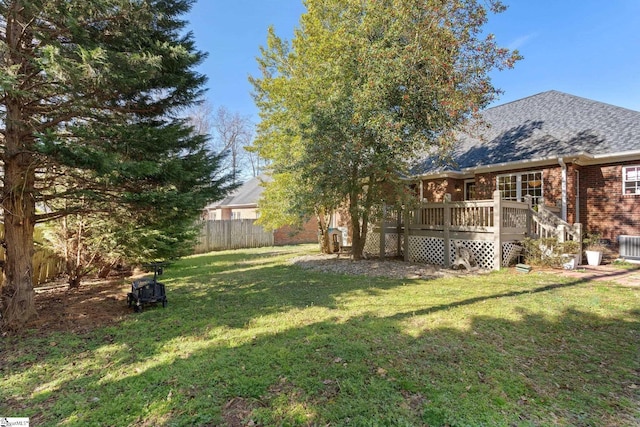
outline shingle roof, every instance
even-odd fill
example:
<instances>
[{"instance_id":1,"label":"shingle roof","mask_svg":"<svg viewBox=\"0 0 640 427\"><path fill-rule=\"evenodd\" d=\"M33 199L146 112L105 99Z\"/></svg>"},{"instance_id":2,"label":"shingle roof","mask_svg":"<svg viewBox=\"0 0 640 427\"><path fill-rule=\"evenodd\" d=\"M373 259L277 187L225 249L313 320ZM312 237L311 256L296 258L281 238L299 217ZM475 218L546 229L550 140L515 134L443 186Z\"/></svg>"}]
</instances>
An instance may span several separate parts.
<instances>
[{"instance_id":1,"label":"shingle roof","mask_svg":"<svg viewBox=\"0 0 640 427\"><path fill-rule=\"evenodd\" d=\"M217 201L208 205L205 209L214 209L220 207L243 206L256 206L264 189L261 183L268 178L265 176L259 176L250 179L224 199L220 201Z\"/></svg>"},{"instance_id":2,"label":"shingle roof","mask_svg":"<svg viewBox=\"0 0 640 427\"><path fill-rule=\"evenodd\" d=\"M483 119L490 127L482 126L475 132L482 134L483 139L466 134L462 135L452 154L454 164L441 166L436 158L427 158L413 170L415 174L421 174L449 170L459 170L481 166L583 154L597 155L621 153L640 149L640 112L635 111L599 102L552 90L485 110L482 114Z\"/></svg>"}]
</instances>

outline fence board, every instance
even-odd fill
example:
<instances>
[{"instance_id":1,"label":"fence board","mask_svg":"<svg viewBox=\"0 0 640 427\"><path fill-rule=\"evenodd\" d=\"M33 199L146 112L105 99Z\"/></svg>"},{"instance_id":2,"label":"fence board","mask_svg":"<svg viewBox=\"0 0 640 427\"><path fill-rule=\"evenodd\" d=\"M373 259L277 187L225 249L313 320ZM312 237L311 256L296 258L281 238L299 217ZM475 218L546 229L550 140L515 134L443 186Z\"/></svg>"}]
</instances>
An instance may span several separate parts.
<instances>
[{"instance_id":1,"label":"fence board","mask_svg":"<svg viewBox=\"0 0 640 427\"><path fill-rule=\"evenodd\" d=\"M195 254L210 252L210 251L273 246L274 242L273 232L269 232L265 230L261 226L254 224L255 219L242 219L238 220L210 220L200 221L201 232L194 250Z\"/></svg>"}]
</instances>

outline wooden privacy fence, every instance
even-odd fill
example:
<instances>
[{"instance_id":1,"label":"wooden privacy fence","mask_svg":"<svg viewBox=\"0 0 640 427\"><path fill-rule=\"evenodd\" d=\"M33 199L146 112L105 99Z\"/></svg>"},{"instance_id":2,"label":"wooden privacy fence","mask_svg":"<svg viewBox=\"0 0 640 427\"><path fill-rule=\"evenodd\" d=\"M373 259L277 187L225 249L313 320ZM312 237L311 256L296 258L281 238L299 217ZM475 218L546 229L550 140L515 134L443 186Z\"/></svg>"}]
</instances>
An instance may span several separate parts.
<instances>
[{"instance_id":1,"label":"wooden privacy fence","mask_svg":"<svg viewBox=\"0 0 640 427\"><path fill-rule=\"evenodd\" d=\"M261 226L254 224L255 219L240 219L238 220L208 220L200 221L201 232L194 250L196 254L219 250L261 247L274 245L274 237L273 232L265 231Z\"/></svg>"},{"instance_id":2,"label":"wooden privacy fence","mask_svg":"<svg viewBox=\"0 0 640 427\"><path fill-rule=\"evenodd\" d=\"M37 286L51 281L59 277L64 271L64 261L51 251L43 248L42 248L35 251L33 258L33 265L32 282L34 286ZM3 261L5 258L4 249L2 250L0 257ZM3 281L3 275L0 275L0 285Z\"/></svg>"},{"instance_id":3,"label":"wooden privacy fence","mask_svg":"<svg viewBox=\"0 0 640 427\"><path fill-rule=\"evenodd\" d=\"M374 254L378 253L382 256L399 255L404 257L405 261L422 262L450 267L455 259L458 248L465 247L473 253L476 262L481 268L496 269L508 264L519 250L518 242L526 237L554 237L561 241L572 240L581 241L581 224L570 225L540 205L537 211L532 208L530 198L525 202L519 202L502 200L500 192L496 190L493 199L461 202L451 202L448 194L443 203L426 203L415 209L396 214L394 219L387 215L385 220L368 234L364 251Z\"/></svg>"},{"instance_id":4,"label":"wooden privacy fence","mask_svg":"<svg viewBox=\"0 0 640 427\"><path fill-rule=\"evenodd\" d=\"M35 287L44 283L49 282L59 277L64 271L64 261L51 250L39 243L35 249L32 261L32 282ZM34 234L34 240L37 242L44 242L41 228L36 227ZM5 253L4 248L0 247L0 259L3 263L5 259ZM4 225L0 222L0 235L4 236ZM3 281L3 275L0 274L0 285Z\"/></svg>"}]
</instances>

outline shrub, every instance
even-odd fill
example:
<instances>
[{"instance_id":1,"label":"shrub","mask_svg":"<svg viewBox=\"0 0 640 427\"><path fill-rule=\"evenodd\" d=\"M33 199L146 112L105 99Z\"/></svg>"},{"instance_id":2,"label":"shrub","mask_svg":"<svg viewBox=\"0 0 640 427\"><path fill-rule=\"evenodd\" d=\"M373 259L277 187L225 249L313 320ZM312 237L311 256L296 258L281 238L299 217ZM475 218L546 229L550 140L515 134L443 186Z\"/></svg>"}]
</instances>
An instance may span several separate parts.
<instances>
[{"instance_id":1,"label":"shrub","mask_svg":"<svg viewBox=\"0 0 640 427\"><path fill-rule=\"evenodd\" d=\"M576 254L579 250L579 242L575 241L558 242L556 238L543 238L539 239L525 238L522 242L524 249L525 259L526 263L533 265L555 267L559 267L567 260L562 254Z\"/></svg>"}]
</instances>

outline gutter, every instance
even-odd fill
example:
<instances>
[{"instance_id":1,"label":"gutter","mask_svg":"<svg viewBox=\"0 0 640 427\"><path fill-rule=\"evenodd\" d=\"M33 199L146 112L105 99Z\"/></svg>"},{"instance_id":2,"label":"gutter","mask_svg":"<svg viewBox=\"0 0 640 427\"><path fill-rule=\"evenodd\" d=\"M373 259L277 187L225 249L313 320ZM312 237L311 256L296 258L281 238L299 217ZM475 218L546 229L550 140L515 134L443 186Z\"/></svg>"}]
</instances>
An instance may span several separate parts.
<instances>
[{"instance_id":1,"label":"gutter","mask_svg":"<svg viewBox=\"0 0 640 427\"><path fill-rule=\"evenodd\" d=\"M640 150L631 150L629 151L594 155L583 151L561 157L555 156L518 161L508 162L465 168L459 171L448 171L432 173L425 173L412 176L408 179L424 179L453 178L457 179L470 178L479 173L496 172L510 170L517 168L530 168L558 164L562 165L559 161L578 164L582 166L629 160L640 160Z\"/></svg>"}]
</instances>

